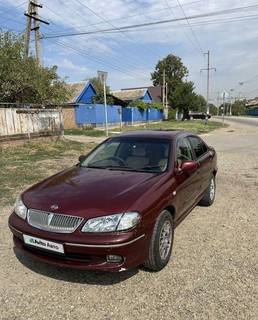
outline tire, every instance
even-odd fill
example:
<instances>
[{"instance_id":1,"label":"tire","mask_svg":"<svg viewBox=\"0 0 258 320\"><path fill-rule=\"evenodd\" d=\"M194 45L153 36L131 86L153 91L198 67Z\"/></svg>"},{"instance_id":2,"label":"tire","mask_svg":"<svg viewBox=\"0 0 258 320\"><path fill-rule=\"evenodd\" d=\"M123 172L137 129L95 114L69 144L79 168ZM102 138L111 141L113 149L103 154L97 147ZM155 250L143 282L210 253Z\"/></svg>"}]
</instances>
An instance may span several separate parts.
<instances>
[{"instance_id":1,"label":"tire","mask_svg":"<svg viewBox=\"0 0 258 320\"><path fill-rule=\"evenodd\" d=\"M202 199L200 200L199 205L204 206L211 206L213 203L215 199L216 189L216 182L215 177L214 175L211 179L210 183L204 194Z\"/></svg>"},{"instance_id":2,"label":"tire","mask_svg":"<svg viewBox=\"0 0 258 320\"><path fill-rule=\"evenodd\" d=\"M154 271L159 271L165 267L169 261L171 254L173 245L174 233L174 223L173 218L170 212L164 209L158 217L155 224L152 235L149 248L149 255L147 260L143 265L148 269Z\"/></svg>"}]
</instances>

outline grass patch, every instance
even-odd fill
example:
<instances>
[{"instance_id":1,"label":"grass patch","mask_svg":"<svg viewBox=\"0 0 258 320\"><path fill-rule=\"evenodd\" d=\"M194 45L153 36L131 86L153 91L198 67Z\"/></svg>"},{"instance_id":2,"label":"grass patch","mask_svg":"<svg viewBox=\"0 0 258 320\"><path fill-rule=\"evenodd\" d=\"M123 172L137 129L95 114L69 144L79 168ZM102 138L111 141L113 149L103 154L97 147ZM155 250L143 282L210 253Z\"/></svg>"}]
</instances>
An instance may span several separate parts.
<instances>
[{"instance_id":1,"label":"grass patch","mask_svg":"<svg viewBox=\"0 0 258 320\"><path fill-rule=\"evenodd\" d=\"M83 135L93 137L100 137L105 136L105 131L96 129L86 129L76 128L74 129L65 129L64 131L65 135Z\"/></svg>"},{"instance_id":2,"label":"grass patch","mask_svg":"<svg viewBox=\"0 0 258 320\"><path fill-rule=\"evenodd\" d=\"M0 204L5 205L13 203L18 193L20 192L30 185L55 173L76 163L79 155L87 153L92 146L87 145L77 142L65 140L51 141L37 141L26 142L23 146L10 146L0 151Z\"/></svg>"},{"instance_id":3,"label":"grass patch","mask_svg":"<svg viewBox=\"0 0 258 320\"><path fill-rule=\"evenodd\" d=\"M158 123L152 124L153 123L148 123L143 126L131 126L123 127L123 131L142 130L148 129L155 130L184 130L199 134L203 133L207 133L218 128L224 127L222 123L213 121L209 121L206 125L204 121L199 121L195 120L197 121L166 121Z\"/></svg>"},{"instance_id":4,"label":"grass patch","mask_svg":"<svg viewBox=\"0 0 258 320\"><path fill-rule=\"evenodd\" d=\"M223 126L222 122L208 121L208 125L203 121L194 120L196 121L165 121L157 123L148 123L131 126L122 126L122 132L125 132L139 130L144 130L148 129L153 130L184 130L199 134L203 133L207 133L218 128L224 127ZM96 129L88 128L81 129L80 127L76 129L66 129L65 132L66 135L82 135L94 137L100 137L105 136L105 131ZM115 132L120 132L120 127L115 128L109 128L110 133Z\"/></svg>"}]
</instances>

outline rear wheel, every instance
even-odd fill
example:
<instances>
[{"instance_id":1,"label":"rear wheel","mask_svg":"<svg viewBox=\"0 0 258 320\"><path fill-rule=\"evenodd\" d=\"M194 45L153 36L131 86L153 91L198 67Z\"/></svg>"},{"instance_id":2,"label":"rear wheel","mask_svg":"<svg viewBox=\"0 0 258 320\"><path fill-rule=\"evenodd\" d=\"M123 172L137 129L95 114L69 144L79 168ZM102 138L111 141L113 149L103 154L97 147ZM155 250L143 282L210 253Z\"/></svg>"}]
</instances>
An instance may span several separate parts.
<instances>
[{"instance_id":1,"label":"rear wheel","mask_svg":"<svg viewBox=\"0 0 258 320\"><path fill-rule=\"evenodd\" d=\"M153 271L159 271L166 266L170 258L173 244L174 234L174 225L172 216L170 212L166 210L163 210L157 219L154 228L152 236L150 243L148 260L144 264L145 267Z\"/></svg>"},{"instance_id":2,"label":"rear wheel","mask_svg":"<svg viewBox=\"0 0 258 320\"><path fill-rule=\"evenodd\" d=\"M213 176L208 187L205 192L202 199L200 200L199 205L204 206L208 206L212 205L215 199L216 187L216 185L215 176Z\"/></svg>"}]
</instances>

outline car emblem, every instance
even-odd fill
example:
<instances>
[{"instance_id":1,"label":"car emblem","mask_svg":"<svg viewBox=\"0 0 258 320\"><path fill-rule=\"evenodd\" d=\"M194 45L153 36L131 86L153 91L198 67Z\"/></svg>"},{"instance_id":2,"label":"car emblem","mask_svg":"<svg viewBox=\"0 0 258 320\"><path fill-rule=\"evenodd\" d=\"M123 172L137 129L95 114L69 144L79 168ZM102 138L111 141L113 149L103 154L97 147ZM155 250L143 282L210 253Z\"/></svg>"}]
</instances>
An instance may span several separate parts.
<instances>
[{"instance_id":1,"label":"car emblem","mask_svg":"<svg viewBox=\"0 0 258 320\"><path fill-rule=\"evenodd\" d=\"M52 204L54 205L51 205L50 209L52 210L56 210L60 207L56 204Z\"/></svg>"},{"instance_id":2,"label":"car emblem","mask_svg":"<svg viewBox=\"0 0 258 320\"><path fill-rule=\"evenodd\" d=\"M54 215L55 214L51 213L48 215L48 221L47 222L48 226L49 226Z\"/></svg>"}]
</instances>

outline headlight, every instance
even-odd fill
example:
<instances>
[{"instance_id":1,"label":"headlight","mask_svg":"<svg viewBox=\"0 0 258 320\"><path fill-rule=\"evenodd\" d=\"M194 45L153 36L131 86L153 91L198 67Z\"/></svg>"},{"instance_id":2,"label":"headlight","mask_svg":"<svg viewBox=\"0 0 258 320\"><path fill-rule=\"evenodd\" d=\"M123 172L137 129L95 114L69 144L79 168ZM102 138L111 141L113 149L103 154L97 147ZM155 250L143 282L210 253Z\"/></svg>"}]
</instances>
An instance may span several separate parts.
<instances>
[{"instance_id":1,"label":"headlight","mask_svg":"<svg viewBox=\"0 0 258 320\"><path fill-rule=\"evenodd\" d=\"M105 232L124 231L132 228L136 226L140 219L140 216L138 212L126 212L128 213L117 214L89 219L85 224L82 229L82 232Z\"/></svg>"},{"instance_id":2,"label":"headlight","mask_svg":"<svg viewBox=\"0 0 258 320\"><path fill-rule=\"evenodd\" d=\"M24 204L20 197L16 200L14 207L14 212L21 218L25 220L26 218L27 212L27 208Z\"/></svg>"}]
</instances>

